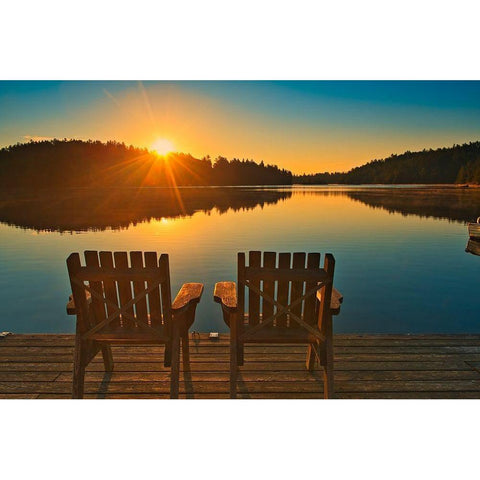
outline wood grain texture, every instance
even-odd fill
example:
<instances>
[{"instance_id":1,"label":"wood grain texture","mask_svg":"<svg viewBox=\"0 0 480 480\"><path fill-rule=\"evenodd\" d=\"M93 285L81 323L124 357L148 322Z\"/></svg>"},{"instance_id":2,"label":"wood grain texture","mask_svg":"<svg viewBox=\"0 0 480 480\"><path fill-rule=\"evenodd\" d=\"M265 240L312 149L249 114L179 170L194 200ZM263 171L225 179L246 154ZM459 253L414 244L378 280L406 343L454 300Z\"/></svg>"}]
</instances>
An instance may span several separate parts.
<instances>
[{"instance_id":1,"label":"wood grain texture","mask_svg":"<svg viewBox=\"0 0 480 480\"><path fill-rule=\"evenodd\" d=\"M292 303L299 298L304 294L304 281L293 281L291 284L291 294L290 303ZM305 268L306 252L297 252L293 254L293 263L292 267L296 270L301 271ZM302 301L292 308L292 313L300 317L302 314ZM290 319L290 327L296 327L298 326L293 319ZM311 321L307 320L308 323L314 323Z\"/></svg>"},{"instance_id":2,"label":"wood grain texture","mask_svg":"<svg viewBox=\"0 0 480 480\"><path fill-rule=\"evenodd\" d=\"M221 303L224 320L230 330L230 398L236 398L237 366L244 366L244 348L246 344L263 343L308 344L306 359L306 369L312 372L317 362L324 369L324 398L333 398L333 364L332 315L331 304L335 261L332 254L326 254L323 268L319 266L320 253L311 253L307 256L306 252L280 253L278 267L275 252L249 251L247 267L244 253L239 253L237 266L239 295L241 304L240 311L229 311L223 304L220 291L213 297ZM243 305L245 291L248 295L248 313L244 316ZM317 292L321 288L321 295L318 299ZM334 306L341 300L339 295Z\"/></svg>"},{"instance_id":3,"label":"wood grain texture","mask_svg":"<svg viewBox=\"0 0 480 480\"><path fill-rule=\"evenodd\" d=\"M343 302L343 296L339 291L334 288L332 288L332 292L330 306L330 310L332 315L337 315L340 313L341 305ZM321 303L321 291L317 291L317 298Z\"/></svg>"},{"instance_id":4,"label":"wood grain texture","mask_svg":"<svg viewBox=\"0 0 480 480\"><path fill-rule=\"evenodd\" d=\"M177 312L188 307L193 303L197 303L200 301L203 291L203 284L199 283L187 283L183 284L176 297L171 307L174 312Z\"/></svg>"},{"instance_id":5,"label":"wood grain texture","mask_svg":"<svg viewBox=\"0 0 480 480\"><path fill-rule=\"evenodd\" d=\"M282 305L286 305L289 303L290 287L290 283L282 277L278 279L277 300ZM290 253L279 253L279 269L284 271L290 268L291 262L291 257ZM283 314L278 316L276 320L276 326L283 327L287 326L287 314Z\"/></svg>"},{"instance_id":6,"label":"wood grain texture","mask_svg":"<svg viewBox=\"0 0 480 480\"><path fill-rule=\"evenodd\" d=\"M248 288L248 321L250 325L255 325L259 323L260 317L260 296L254 291ZM249 267L246 268L246 272L247 271L252 268L259 268L261 265L261 251L249 251ZM253 286L259 288L260 286L260 278L253 278L246 274L246 278L248 278Z\"/></svg>"},{"instance_id":7,"label":"wood grain texture","mask_svg":"<svg viewBox=\"0 0 480 480\"><path fill-rule=\"evenodd\" d=\"M334 335L335 398L353 399L360 398L480 398L480 335L352 335ZM74 335L19 335L13 334L0 341L0 399L71 398ZM250 399L323 398L322 371L307 372L304 365L305 345L245 345L245 365L237 368L236 398ZM84 398L170 398L170 368L163 366L164 345L141 346L112 346L116 371L105 373L101 351L86 368L84 383ZM188 371L179 364L178 398L228 398L230 394L229 335L221 334L217 342L208 341L208 334L201 334L190 346L191 367Z\"/></svg>"},{"instance_id":8,"label":"wood grain texture","mask_svg":"<svg viewBox=\"0 0 480 480\"><path fill-rule=\"evenodd\" d=\"M221 304L223 308L233 311L237 308L237 297L236 286L235 282L216 282L214 289L214 301Z\"/></svg>"},{"instance_id":9,"label":"wood grain texture","mask_svg":"<svg viewBox=\"0 0 480 480\"><path fill-rule=\"evenodd\" d=\"M76 312L77 326L73 352L73 367L72 398L83 398L86 368L101 350L106 375L111 376L114 368L113 355L114 345L163 345L163 365L170 368L170 395L175 399L178 395L178 376L180 356L180 337L182 342L183 364L185 370L190 369L188 329L194 320L196 306L204 289L202 284L185 284L180 291L173 307L171 303L169 263L167 254L161 255L157 265L157 253L134 251L129 255L125 252L103 252L85 251L86 266L82 266L77 253L68 256L67 263L74 302L67 305L67 312ZM32 347L25 352L16 352L13 346L0 352L0 360L11 362L16 354L16 361L21 362L26 355L38 353L38 347ZM70 357L68 350L57 346L51 358L59 362ZM35 357L37 361L43 361L42 356L49 352L45 350ZM90 291L91 299L87 298L86 291ZM173 309L175 322L171 322ZM122 352L117 358L122 362Z\"/></svg>"}]
</instances>

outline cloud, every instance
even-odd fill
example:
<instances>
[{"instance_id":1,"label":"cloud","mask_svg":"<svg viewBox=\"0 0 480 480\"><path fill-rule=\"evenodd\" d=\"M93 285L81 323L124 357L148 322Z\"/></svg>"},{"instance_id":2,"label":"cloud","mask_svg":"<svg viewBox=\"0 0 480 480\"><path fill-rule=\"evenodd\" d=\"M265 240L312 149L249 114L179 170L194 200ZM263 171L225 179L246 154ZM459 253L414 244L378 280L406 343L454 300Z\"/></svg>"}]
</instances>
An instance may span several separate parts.
<instances>
[{"instance_id":1,"label":"cloud","mask_svg":"<svg viewBox=\"0 0 480 480\"><path fill-rule=\"evenodd\" d=\"M45 141L52 140L55 138L53 137L40 136L32 135L24 135L23 138L27 141L34 141L36 142L41 141Z\"/></svg>"}]
</instances>

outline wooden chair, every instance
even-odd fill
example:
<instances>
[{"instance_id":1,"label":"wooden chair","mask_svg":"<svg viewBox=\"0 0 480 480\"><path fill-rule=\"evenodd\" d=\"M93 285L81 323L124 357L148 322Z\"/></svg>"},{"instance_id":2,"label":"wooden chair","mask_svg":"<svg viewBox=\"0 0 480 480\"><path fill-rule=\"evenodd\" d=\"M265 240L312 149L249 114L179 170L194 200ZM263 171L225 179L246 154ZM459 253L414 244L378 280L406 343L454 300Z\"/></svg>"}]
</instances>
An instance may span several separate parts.
<instances>
[{"instance_id":1,"label":"wooden chair","mask_svg":"<svg viewBox=\"0 0 480 480\"><path fill-rule=\"evenodd\" d=\"M244 345L250 343L296 343L308 345L306 366L309 371L313 370L317 358L324 371L324 398L332 398L334 393L333 373L332 315L338 314L343 297L333 287L334 268L335 264L334 257L330 254L325 255L323 269L320 265L320 253L281 253L277 256L276 252L263 252L263 261L261 251L250 251L249 256L249 263L247 267L244 253L238 253L238 297L235 282L220 282L215 285L214 300L221 305L225 322L230 328L230 396L235 399L238 367L244 364ZM248 312L244 309L248 302Z\"/></svg>"},{"instance_id":2,"label":"wooden chair","mask_svg":"<svg viewBox=\"0 0 480 480\"><path fill-rule=\"evenodd\" d=\"M188 329L193 324L196 306L200 300L203 290L203 285L199 283L188 283L183 285L172 305L168 254L162 254L158 260L156 252L130 252L130 267L127 252L107 252L85 251L86 266L81 265L79 253L73 253L66 259L72 291L66 313L77 315L74 361L72 398L83 398L85 369L92 359L101 350L106 372L112 372L114 367L111 348L112 344L165 344L164 365L171 368L170 397L178 399L180 343L181 337L184 368L189 370L189 356Z\"/></svg>"}]
</instances>

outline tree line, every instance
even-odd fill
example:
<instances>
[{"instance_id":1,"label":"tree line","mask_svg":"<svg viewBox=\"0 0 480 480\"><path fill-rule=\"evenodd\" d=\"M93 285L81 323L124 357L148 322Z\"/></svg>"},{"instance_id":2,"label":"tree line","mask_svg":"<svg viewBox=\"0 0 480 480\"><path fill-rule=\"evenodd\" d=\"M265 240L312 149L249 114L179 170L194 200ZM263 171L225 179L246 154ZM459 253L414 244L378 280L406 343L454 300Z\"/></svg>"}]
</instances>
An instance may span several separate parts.
<instances>
[{"instance_id":1,"label":"tree line","mask_svg":"<svg viewBox=\"0 0 480 480\"><path fill-rule=\"evenodd\" d=\"M0 187L42 188L69 187L115 187L170 186L253 185L283 185L292 183L292 173L273 165L266 165L262 160L259 164L252 160L234 158L230 160L219 155L213 162L209 156L199 159L185 153L171 153L165 156L161 156L144 148L139 148L114 141L109 142L57 139L34 142L21 143L0 149Z\"/></svg>"},{"instance_id":2,"label":"tree line","mask_svg":"<svg viewBox=\"0 0 480 480\"><path fill-rule=\"evenodd\" d=\"M339 172L331 173L327 172L308 175L294 176L294 183L309 184L427 184L480 183L480 141L449 147L412 152L408 151L400 155L394 154L385 159L376 159L361 166L354 168L347 172Z\"/></svg>"},{"instance_id":3,"label":"tree line","mask_svg":"<svg viewBox=\"0 0 480 480\"><path fill-rule=\"evenodd\" d=\"M138 148L114 141L104 143L99 141L67 140L55 140L21 143L0 149L0 187L48 188L63 187L101 187L253 185L328 184L425 184L480 183L480 141L440 148L392 155L385 159L377 159L345 172L327 172L312 174L294 175L288 170L247 159L218 157L214 160L207 156L200 159L184 153L171 153L165 156L161 156L144 148Z\"/></svg>"}]
</instances>

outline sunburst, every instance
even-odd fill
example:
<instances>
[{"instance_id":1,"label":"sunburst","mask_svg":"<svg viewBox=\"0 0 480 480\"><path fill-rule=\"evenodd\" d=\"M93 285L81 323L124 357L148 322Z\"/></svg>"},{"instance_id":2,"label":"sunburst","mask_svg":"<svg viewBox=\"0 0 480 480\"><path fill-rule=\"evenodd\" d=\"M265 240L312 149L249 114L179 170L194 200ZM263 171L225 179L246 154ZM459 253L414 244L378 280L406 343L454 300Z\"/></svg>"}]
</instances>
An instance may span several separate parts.
<instances>
[{"instance_id":1,"label":"sunburst","mask_svg":"<svg viewBox=\"0 0 480 480\"><path fill-rule=\"evenodd\" d=\"M152 143L151 148L158 154L163 156L166 155L174 150L174 146L172 142L170 140L163 138L159 138Z\"/></svg>"}]
</instances>

